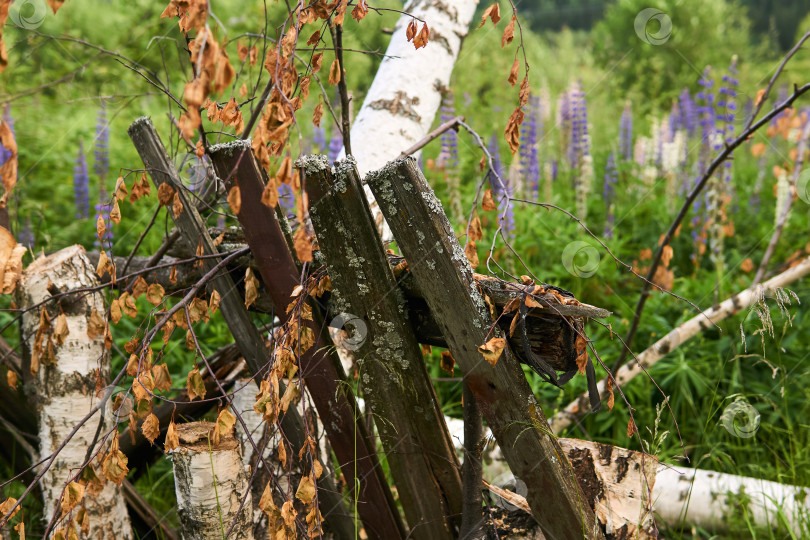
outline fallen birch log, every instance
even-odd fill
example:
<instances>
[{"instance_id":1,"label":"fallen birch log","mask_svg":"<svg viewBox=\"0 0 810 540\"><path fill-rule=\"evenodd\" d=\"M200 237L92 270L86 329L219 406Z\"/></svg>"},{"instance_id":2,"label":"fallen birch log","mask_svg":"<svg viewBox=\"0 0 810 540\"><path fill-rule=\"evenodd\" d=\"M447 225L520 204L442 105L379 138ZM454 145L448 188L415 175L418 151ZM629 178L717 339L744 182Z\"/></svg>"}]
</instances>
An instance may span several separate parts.
<instances>
[{"instance_id":1,"label":"fallen birch log","mask_svg":"<svg viewBox=\"0 0 810 540\"><path fill-rule=\"evenodd\" d=\"M253 540L253 511L248 474L241 457L240 445L232 434L223 434L217 445L213 440L215 424L211 422L193 422L177 425L179 447L167 452L173 464L177 502L183 540L219 540L226 538L236 540ZM233 530L227 534L233 525Z\"/></svg>"},{"instance_id":2,"label":"fallen birch log","mask_svg":"<svg viewBox=\"0 0 810 540\"><path fill-rule=\"evenodd\" d=\"M803 537L802 523L806 523L807 516L810 511L810 488L783 484L754 478L703 470L662 465L658 469L653 494L654 508L657 519L671 527L695 525L711 531L721 531L728 528L729 517L740 514L744 509L749 520L756 526L775 530L784 529L786 524L796 537Z\"/></svg>"},{"instance_id":3,"label":"fallen birch log","mask_svg":"<svg viewBox=\"0 0 810 540\"><path fill-rule=\"evenodd\" d=\"M643 352L630 364L623 366L615 375L616 383L621 386L653 365L671 351L712 325L758 303L763 302L765 298L777 294L778 290L810 274L810 256L792 267L762 284L751 287L727 299L720 304L690 319L676 328ZM549 421L552 431L557 435L588 411L588 394L584 393L553 416ZM603 379L598 384L598 392L604 397L606 389L607 379ZM778 297L779 302L789 301L788 295Z\"/></svg>"},{"instance_id":4,"label":"fallen birch log","mask_svg":"<svg viewBox=\"0 0 810 540\"><path fill-rule=\"evenodd\" d=\"M40 458L45 458L51 455L98 403L97 389L109 384L110 360L105 344L106 326L104 300L101 292L65 294L54 300L48 301L52 296L74 290L93 286L98 283L94 270L81 246L72 246L32 262L23 274L17 294L17 301L23 311L21 332L24 342L23 369L29 401L38 413ZM68 483L81 469L90 451L97 452L102 444L102 437L96 438L97 429L102 436L114 426L111 407L102 408L85 421L59 453L40 481L45 507L44 518L47 523L59 509L63 491ZM100 458L90 462L102 486L97 490L86 489L81 504L87 511L88 537L132 539L132 529L121 489L115 483L104 478ZM64 528L80 509L77 505L56 528Z\"/></svg>"}]
</instances>

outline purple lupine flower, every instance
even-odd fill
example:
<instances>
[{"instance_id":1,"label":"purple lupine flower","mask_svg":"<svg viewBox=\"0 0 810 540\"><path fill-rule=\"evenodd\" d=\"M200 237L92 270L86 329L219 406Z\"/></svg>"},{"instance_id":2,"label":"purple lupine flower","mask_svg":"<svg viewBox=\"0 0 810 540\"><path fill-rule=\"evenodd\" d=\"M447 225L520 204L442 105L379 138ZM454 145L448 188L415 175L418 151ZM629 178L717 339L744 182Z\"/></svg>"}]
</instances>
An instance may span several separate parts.
<instances>
[{"instance_id":1,"label":"purple lupine flower","mask_svg":"<svg viewBox=\"0 0 810 540\"><path fill-rule=\"evenodd\" d=\"M32 249L34 248L35 238L32 227L31 222L30 216L26 218L25 223L21 227L19 231L17 239L19 243L27 248Z\"/></svg>"},{"instance_id":2,"label":"purple lupine flower","mask_svg":"<svg viewBox=\"0 0 810 540\"><path fill-rule=\"evenodd\" d=\"M465 108L469 108L472 104L472 100L469 92L465 92L463 95L464 103Z\"/></svg>"},{"instance_id":3,"label":"purple lupine flower","mask_svg":"<svg viewBox=\"0 0 810 540\"><path fill-rule=\"evenodd\" d=\"M679 113L679 128L686 130L688 136L692 136L695 135L698 123L698 113L697 108L689 90L685 88L680 95L678 101Z\"/></svg>"},{"instance_id":4,"label":"purple lupine flower","mask_svg":"<svg viewBox=\"0 0 810 540\"><path fill-rule=\"evenodd\" d=\"M722 142L730 142L733 137L734 128L733 124L736 116L737 104L736 105L737 92L736 88L739 83L737 77L738 72L737 65L737 58L736 54L732 59L727 73L723 75L721 84L718 91L718 97L716 105L715 118L718 124L717 129L722 135Z\"/></svg>"},{"instance_id":5,"label":"purple lupine flower","mask_svg":"<svg viewBox=\"0 0 810 540\"><path fill-rule=\"evenodd\" d=\"M100 216L105 223L105 230L100 243L97 237L94 243L95 247L111 251L112 247L113 232L112 230L113 224L110 218L110 213L113 207L112 201L102 185L99 195L99 202L95 205L96 217L96 222Z\"/></svg>"},{"instance_id":6,"label":"purple lupine flower","mask_svg":"<svg viewBox=\"0 0 810 540\"><path fill-rule=\"evenodd\" d=\"M507 236L511 237L515 229L513 208L510 201L511 193L511 188L508 183L508 176L502 164L497 134L493 133L487 146L488 150L492 157L492 166L500 177L501 181L489 171L487 174L487 180L492 188L493 196L498 206L499 218L499 224L503 231Z\"/></svg>"},{"instance_id":7,"label":"purple lupine flower","mask_svg":"<svg viewBox=\"0 0 810 540\"><path fill-rule=\"evenodd\" d=\"M279 202L284 213L289 219L295 217L295 195L293 189L289 184L281 183L278 188Z\"/></svg>"},{"instance_id":8,"label":"purple lupine flower","mask_svg":"<svg viewBox=\"0 0 810 540\"><path fill-rule=\"evenodd\" d=\"M8 102L4 109L2 116L2 122L8 125L13 135L15 131L14 124L14 120L11 114L10 108L10 104ZM2 143L0 143L0 165L4 164L12 155L12 151L3 147Z\"/></svg>"},{"instance_id":9,"label":"purple lupine flower","mask_svg":"<svg viewBox=\"0 0 810 540\"><path fill-rule=\"evenodd\" d=\"M587 114L587 105L584 94L581 88L581 82L576 82L570 93L571 121L571 135L570 144L568 150L569 163L572 169L576 169L579 165L582 158L589 153L589 144L587 126L588 119Z\"/></svg>"},{"instance_id":10,"label":"purple lupine flower","mask_svg":"<svg viewBox=\"0 0 810 540\"><path fill-rule=\"evenodd\" d=\"M707 66L704 70L699 82L701 89L696 96L697 105L698 123L701 129L701 135L702 147L707 152L702 152L701 159L701 163L699 172L701 175L707 166L708 152L711 144L711 140L715 130L715 97L712 91L714 83L711 77L711 68Z\"/></svg>"},{"instance_id":11,"label":"purple lupine flower","mask_svg":"<svg viewBox=\"0 0 810 540\"><path fill-rule=\"evenodd\" d=\"M444 131L441 136L441 147L439 155L436 161L437 166L444 169L452 169L458 166L458 132L454 129ZM452 92L448 91L444 96L442 100L440 119L441 122L447 122L455 117L455 112Z\"/></svg>"},{"instance_id":12,"label":"purple lupine flower","mask_svg":"<svg viewBox=\"0 0 810 540\"><path fill-rule=\"evenodd\" d=\"M109 127L106 114L106 100L101 100L100 108L98 112L95 135L94 156L94 160L93 169L99 180L103 186L107 178L109 169Z\"/></svg>"},{"instance_id":13,"label":"purple lupine flower","mask_svg":"<svg viewBox=\"0 0 810 540\"><path fill-rule=\"evenodd\" d=\"M567 155L572 131L572 113L571 109L570 96L568 91L564 91L560 96L558 101L557 114L558 115L557 122L560 128L561 138L561 155Z\"/></svg>"},{"instance_id":14,"label":"purple lupine flower","mask_svg":"<svg viewBox=\"0 0 810 540\"><path fill-rule=\"evenodd\" d=\"M613 239L613 230L615 217L614 212L615 189L618 179L618 174L615 157L612 151L608 156L605 169L603 192L603 199L605 203L607 212L604 236L607 239Z\"/></svg>"},{"instance_id":15,"label":"purple lupine flower","mask_svg":"<svg viewBox=\"0 0 810 540\"><path fill-rule=\"evenodd\" d=\"M441 136L441 148L436 163L437 167L443 172L447 185L447 191L449 199L450 215L453 221L463 220L463 209L460 188L458 148L458 133L455 128L444 132ZM455 117L454 96L452 91L448 91L443 95L440 118L441 122L447 122Z\"/></svg>"},{"instance_id":16,"label":"purple lupine flower","mask_svg":"<svg viewBox=\"0 0 810 540\"><path fill-rule=\"evenodd\" d=\"M722 83L718 91L718 97L715 117L718 124L717 129L720 135L715 142L715 150L721 150L726 143L730 143L733 139L735 129L734 124L736 118L737 104L736 102L738 81L737 56L734 55L729 66L727 73L722 76ZM727 183L731 183L731 176L732 160L726 160L723 164L723 177Z\"/></svg>"},{"instance_id":17,"label":"purple lupine flower","mask_svg":"<svg viewBox=\"0 0 810 540\"><path fill-rule=\"evenodd\" d=\"M535 200L539 198L539 185L540 171L538 151L537 145L538 141L538 124L542 123L539 97L533 95L529 101L529 108L525 123L526 128L521 131L520 160L521 173L525 183L529 185Z\"/></svg>"},{"instance_id":18,"label":"purple lupine flower","mask_svg":"<svg viewBox=\"0 0 810 540\"><path fill-rule=\"evenodd\" d=\"M559 164L557 160L553 159L551 163L551 181L554 182L557 180L558 176L559 168Z\"/></svg>"},{"instance_id":19,"label":"purple lupine flower","mask_svg":"<svg viewBox=\"0 0 810 540\"><path fill-rule=\"evenodd\" d=\"M82 141L80 138L79 143L79 149L74 168L74 176L73 180L74 186L74 197L76 209L76 219L85 219L89 217L90 208L89 207L89 180L88 169Z\"/></svg>"},{"instance_id":20,"label":"purple lupine flower","mask_svg":"<svg viewBox=\"0 0 810 540\"><path fill-rule=\"evenodd\" d=\"M342 135L337 126L333 126L332 135L329 142L328 149L328 157L329 161L334 162L338 157L340 153L343 148Z\"/></svg>"},{"instance_id":21,"label":"purple lupine flower","mask_svg":"<svg viewBox=\"0 0 810 540\"><path fill-rule=\"evenodd\" d=\"M620 119L619 132L619 154L623 162L633 160L633 122L631 105L628 99L625 105Z\"/></svg>"},{"instance_id":22,"label":"purple lupine flower","mask_svg":"<svg viewBox=\"0 0 810 540\"><path fill-rule=\"evenodd\" d=\"M327 145L325 135L325 130L321 127L314 127L313 132L312 141L313 145L317 150L319 152L325 149Z\"/></svg>"},{"instance_id":23,"label":"purple lupine flower","mask_svg":"<svg viewBox=\"0 0 810 540\"><path fill-rule=\"evenodd\" d=\"M677 100L673 100L670 112L668 119L668 124L667 141L670 142L674 141L676 132L679 128L680 122L680 114L678 106Z\"/></svg>"}]
</instances>

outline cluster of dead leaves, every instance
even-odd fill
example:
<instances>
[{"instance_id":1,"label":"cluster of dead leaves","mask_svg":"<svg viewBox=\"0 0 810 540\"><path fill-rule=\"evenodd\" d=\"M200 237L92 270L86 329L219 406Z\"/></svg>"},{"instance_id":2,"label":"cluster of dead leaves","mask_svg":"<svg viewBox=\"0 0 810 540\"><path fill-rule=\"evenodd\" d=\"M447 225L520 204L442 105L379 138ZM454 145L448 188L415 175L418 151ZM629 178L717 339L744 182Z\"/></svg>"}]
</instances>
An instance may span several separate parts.
<instances>
[{"instance_id":1,"label":"cluster of dead leaves","mask_svg":"<svg viewBox=\"0 0 810 540\"><path fill-rule=\"evenodd\" d=\"M788 141L797 142L800 137L803 128L808 120L808 115L806 111L798 111L793 108L787 108L773 120L766 130L766 135L770 138L779 136ZM795 154L796 150L794 148L794 155L790 157L795 161ZM752 154L754 153L754 149L752 145Z\"/></svg>"},{"instance_id":2,"label":"cluster of dead leaves","mask_svg":"<svg viewBox=\"0 0 810 540\"><path fill-rule=\"evenodd\" d=\"M674 254L673 248L668 243L663 249L661 257L661 261L652 278L652 282L659 288L664 291L671 291L674 283L674 273L669 267ZM650 266L640 266L639 260L633 260L633 271L640 275L646 275ZM640 250L639 255L640 261L651 261L653 254L651 249L648 248ZM663 242L664 236L659 239L659 245ZM674 234L677 237L681 228Z\"/></svg>"},{"instance_id":3,"label":"cluster of dead leaves","mask_svg":"<svg viewBox=\"0 0 810 540\"><path fill-rule=\"evenodd\" d=\"M235 77L235 71L229 60L227 52L216 39L208 25L208 0L172 0L161 14L161 18L178 16L180 29L188 36L193 30L197 34L189 44L190 58L194 73L193 79L185 85L184 98L187 109L178 122L184 137L188 140L192 139L195 131L202 123L200 111L209 94L221 92L231 85Z\"/></svg>"},{"instance_id":4,"label":"cluster of dead leaves","mask_svg":"<svg viewBox=\"0 0 810 540\"><path fill-rule=\"evenodd\" d=\"M509 118L504 132L505 138L513 155L520 147L520 127L524 119L523 107L527 104L530 92L529 87L528 66L525 62L525 74L519 88L519 103L513 111ZM489 18L495 27L501 19L499 3L496 2L484 11L479 28L483 26ZM514 13L504 31L501 40L502 49L513 41L517 17ZM516 51L516 55L509 74L507 80L511 86L515 86L519 76L520 64Z\"/></svg>"},{"instance_id":5,"label":"cluster of dead leaves","mask_svg":"<svg viewBox=\"0 0 810 540\"><path fill-rule=\"evenodd\" d=\"M409 42L413 42L415 49L419 49L426 46L429 41L430 33L427 23L423 23L421 30L418 30L418 25L416 20L414 18L408 25L406 29L406 40Z\"/></svg>"},{"instance_id":6,"label":"cluster of dead leaves","mask_svg":"<svg viewBox=\"0 0 810 540\"><path fill-rule=\"evenodd\" d=\"M268 482L264 490L258 505L261 511L268 516L268 527L271 538L288 539L298 539L295 522L299 512L294 507L293 500L285 500L279 509L273 494L272 482ZM321 534L321 525L323 518L318 509L315 498L317 487L317 481L323 473L324 469L321 463L316 458L312 458L312 465L308 474L302 476L295 493L295 498L305 505L307 532L308 538L318 538ZM315 441L310 437L299 452L299 461L305 465L304 457L308 450L314 449ZM279 446L279 458L283 467L287 460L286 451L282 441Z\"/></svg>"}]
</instances>

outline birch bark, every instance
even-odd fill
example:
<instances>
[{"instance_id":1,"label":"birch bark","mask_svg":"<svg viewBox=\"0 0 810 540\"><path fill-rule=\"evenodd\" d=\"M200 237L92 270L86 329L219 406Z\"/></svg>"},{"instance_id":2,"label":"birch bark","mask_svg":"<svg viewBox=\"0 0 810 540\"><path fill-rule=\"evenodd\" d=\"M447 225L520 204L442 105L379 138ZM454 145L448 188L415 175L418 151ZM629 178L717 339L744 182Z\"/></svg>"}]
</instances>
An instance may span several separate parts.
<instances>
[{"instance_id":1,"label":"birch bark","mask_svg":"<svg viewBox=\"0 0 810 540\"><path fill-rule=\"evenodd\" d=\"M21 330L24 342L24 370L30 402L37 410L39 425L39 447L40 459L50 456L80 421L89 413L99 400L96 390L109 384L110 365L103 332L91 338L88 334L89 322L94 312L104 319L104 300L101 292L61 294L66 292L97 285L98 279L81 246L72 246L33 262L24 272L17 296L21 309L32 308L23 314ZM104 407L89 418L65 446L41 480L45 509L46 523L58 509L63 489L84 461L101 422L100 432L103 436L113 425L111 407ZM104 481L98 459L91 462L104 483L99 493L86 492L82 502L89 518L89 533L81 538L112 538L127 540L132 538L130 520L120 488L112 482ZM50 330L40 329L44 309L50 321ZM97 441L94 451L102 444ZM33 307L44 301L43 306ZM39 336L40 346L35 345Z\"/></svg>"},{"instance_id":2,"label":"birch bark","mask_svg":"<svg viewBox=\"0 0 810 540\"><path fill-rule=\"evenodd\" d=\"M177 425L180 447L169 452L173 464L177 502L183 540L222 540L236 519L236 524L227 538L237 540L253 540L253 510L247 470L242 461L239 442L230 434L223 436L218 445L214 445L212 439L215 424L209 422L194 422ZM240 507L244 498L244 505Z\"/></svg>"},{"instance_id":3,"label":"birch bark","mask_svg":"<svg viewBox=\"0 0 810 540\"><path fill-rule=\"evenodd\" d=\"M396 26L383 60L353 124L350 134L353 154L361 177L372 171L381 168L427 134L441 103L443 89L447 87L464 38L467 34L478 0L412 0L405 5L403 14ZM406 28L414 16L426 21L430 31L430 41L425 47L418 50L406 38ZM370 192L366 187L366 194L378 227L385 222ZM390 231L385 227L384 240L391 241ZM345 152L341 151L340 159L345 158Z\"/></svg>"}]
</instances>

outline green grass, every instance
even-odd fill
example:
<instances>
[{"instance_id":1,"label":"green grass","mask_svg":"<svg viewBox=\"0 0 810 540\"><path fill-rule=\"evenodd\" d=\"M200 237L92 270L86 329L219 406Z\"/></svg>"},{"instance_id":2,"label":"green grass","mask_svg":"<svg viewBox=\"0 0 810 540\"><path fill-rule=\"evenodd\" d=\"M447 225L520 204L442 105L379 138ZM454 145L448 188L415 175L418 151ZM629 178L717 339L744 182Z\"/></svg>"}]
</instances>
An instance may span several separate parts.
<instances>
[{"instance_id":1,"label":"green grass","mask_svg":"<svg viewBox=\"0 0 810 540\"><path fill-rule=\"evenodd\" d=\"M761 342L759 319L748 310L707 330L659 361L649 372L661 391L648 378L639 376L622 389L632 405L641 437L655 446L652 430L669 431L658 451L659 457L691 466L799 485L810 485L810 391L808 366L810 321L807 312L810 284L801 281L790 287L803 302L792 306L787 319L770 303L775 335ZM186 153L169 134L166 98L111 58L92 58L95 53L76 43L54 42L12 28L7 34L11 67L0 76L5 92L14 95L32 86L49 83L89 61L92 67L78 72L66 82L12 102L20 151L20 180L10 205L13 228L30 219L36 234L36 253L80 242L92 250L96 222L73 219L72 171L80 137L90 151L99 96L119 95L111 104L110 176L106 188L111 191L117 173L140 169L140 162L125 132L131 120L148 113L174 154ZM575 79L580 79L588 97L596 178L588 202L587 226L601 239L606 213L600 193L607 154L616 149L619 118L626 99L633 101L635 133L648 135L654 118L666 115L669 109L646 102L635 88L620 89L611 84L611 65L600 64L593 55L593 35L565 31L541 36L526 34L526 50L535 91L547 90L555 110L557 96ZM735 156L733 169L735 196L728 213L736 232L723 243L725 267L716 290L717 271L705 255L695 267L688 222L673 243L674 292L704 309L749 285L754 275L739 268L748 257L758 264L773 228L775 203L771 166L783 165L792 146L780 140L768 157L759 213L751 215L748 203L759 168L746 145ZM562 213L528 205L515 208L517 231L513 244L530 271L545 281L573 291L580 300L613 311L608 323L619 336L626 335L642 283L600 251L601 261L597 275L584 279L569 275L561 261L564 246L574 241L597 242ZM176 67L184 52L175 21L158 20L159 7L143 0L128 6L99 12L88 4L75 0L47 19L40 32L77 36L119 52L162 74L161 50L171 71L173 90L179 94L185 78ZM515 49L500 49L500 30L487 25L468 36L452 77L456 109L485 139L497 132L503 149L502 132L518 93L505 82ZM617 190L615 236L605 243L620 260L632 265L642 250L654 248L680 204L667 196L660 181L651 190L625 166ZM686 303L667 295L652 295L632 350L638 353L697 312ZM627 407L617 395L615 410L587 416L581 426L563 434L640 450L637 440L626 437ZM170 524L177 525L171 467L165 459L149 467L135 486ZM115 229L115 254L127 254L155 209L155 193L150 198L121 208L124 219ZM740 103L761 89L779 59L762 52L740 51ZM785 532L754 528L744 503L722 536L703 530L665 531L666 538L786 538ZM721 412L739 396L747 400L762 416L756 436L744 440L730 434L720 423ZM809 207L798 200L772 260L772 268L806 246ZM468 135L460 133L459 152L463 202L468 209L481 176L477 166L481 153ZM584 377L577 376L561 391L526 373L548 416L585 390ZM393 25L395 13L370 17L360 33L349 23L347 48L384 49L386 37L375 29ZM163 351L177 386L181 386L195 359L178 332ZM348 78L359 104L379 62L375 56L349 55ZM591 322L587 331L605 364L612 364L620 353L620 344L606 329ZM218 8L218 16L232 16L230 36L255 29L253 17L264 18L258 6L241 13L231 1ZM199 329L199 342L207 354L231 340L219 314ZM460 416L461 387L459 381L441 381L435 384L446 414ZM574 196L567 173L562 169L550 202L573 211ZM786 83L806 83L810 55L802 50L784 75ZM292 155L309 145L312 102L301 113L301 127L292 140ZM560 160L559 136L552 113L540 156ZM141 246L140 255L154 252L171 222L162 215ZM145 320L125 320L114 328L116 344L126 343ZM495 230L493 213L480 213L485 223L485 238L478 244L482 262ZM495 254L500 263L520 274L528 273L500 242ZM134 13L141 23L132 39L100 28L126 26ZM425 168L442 201L450 200L440 172ZM424 149L423 162L427 164L439 154L438 141ZM39 510L35 503L26 503L26 523L35 523ZM670 90L676 95L684 86L696 90L697 73ZM447 377L439 368L436 349L428 368L434 377ZM655 418L666 395L673 410ZM22 488L16 481L3 494L18 495ZM11 327L3 337L16 344L16 327ZM122 366L126 359L113 355L114 369ZM140 300L138 309L143 316L151 306ZM0 324L11 320L10 314L0 313ZM99 186L91 186L91 201L97 196ZM13 464L1 464L4 478ZM127 177L129 186L140 173ZM460 233L465 223L453 223Z\"/></svg>"}]
</instances>

